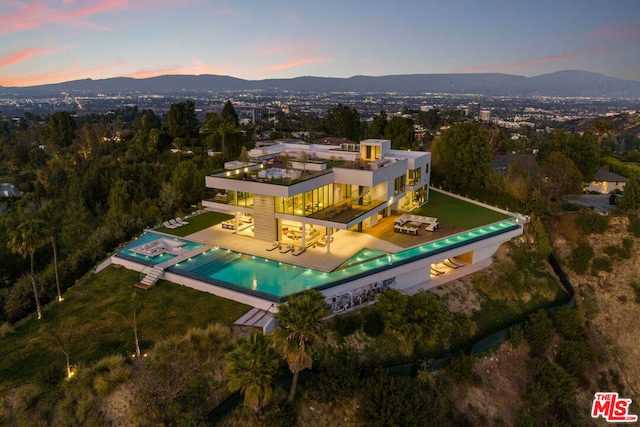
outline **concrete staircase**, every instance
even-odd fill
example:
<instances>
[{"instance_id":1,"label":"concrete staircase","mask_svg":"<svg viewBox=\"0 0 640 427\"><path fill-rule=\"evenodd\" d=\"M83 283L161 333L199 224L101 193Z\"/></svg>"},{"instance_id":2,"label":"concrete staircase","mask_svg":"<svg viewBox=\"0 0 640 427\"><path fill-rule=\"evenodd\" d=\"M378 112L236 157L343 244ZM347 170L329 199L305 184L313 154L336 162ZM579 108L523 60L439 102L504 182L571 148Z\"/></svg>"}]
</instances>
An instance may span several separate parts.
<instances>
[{"instance_id":1,"label":"concrete staircase","mask_svg":"<svg viewBox=\"0 0 640 427\"><path fill-rule=\"evenodd\" d=\"M148 289L154 286L159 279L160 279L164 272L163 268L156 265L146 275L141 281L135 284L136 287L143 289Z\"/></svg>"}]
</instances>

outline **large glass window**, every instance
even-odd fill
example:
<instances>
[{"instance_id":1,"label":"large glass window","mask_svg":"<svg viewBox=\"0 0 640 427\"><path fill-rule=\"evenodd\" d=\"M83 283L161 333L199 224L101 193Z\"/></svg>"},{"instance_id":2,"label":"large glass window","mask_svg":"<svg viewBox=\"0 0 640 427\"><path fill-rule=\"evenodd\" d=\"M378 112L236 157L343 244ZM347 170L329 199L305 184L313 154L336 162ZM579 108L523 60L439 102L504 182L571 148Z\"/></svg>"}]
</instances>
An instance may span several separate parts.
<instances>
[{"instance_id":1,"label":"large glass window","mask_svg":"<svg viewBox=\"0 0 640 427\"><path fill-rule=\"evenodd\" d=\"M394 196L399 194L405 191L406 175L402 175L394 180Z\"/></svg>"},{"instance_id":2,"label":"large glass window","mask_svg":"<svg viewBox=\"0 0 640 427\"><path fill-rule=\"evenodd\" d=\"M287 198L279 197L275 197L275 208L276 212L300 216L306 216L317 212L333 204L333 183L325 186L314 189L310 191Z\"/></svg>"},{"instance_id":3,"label":"large glass window","mask_svg":"<svg viewBox=\"0 0 640 427\"><path fill-rule=\"evenodd\" d=\"M421 181L421 176L422 174L421 167L417 168L418 169L408 171L407 180L407 185L416 185L420 183Z\"/></svg>"}]
</instances>

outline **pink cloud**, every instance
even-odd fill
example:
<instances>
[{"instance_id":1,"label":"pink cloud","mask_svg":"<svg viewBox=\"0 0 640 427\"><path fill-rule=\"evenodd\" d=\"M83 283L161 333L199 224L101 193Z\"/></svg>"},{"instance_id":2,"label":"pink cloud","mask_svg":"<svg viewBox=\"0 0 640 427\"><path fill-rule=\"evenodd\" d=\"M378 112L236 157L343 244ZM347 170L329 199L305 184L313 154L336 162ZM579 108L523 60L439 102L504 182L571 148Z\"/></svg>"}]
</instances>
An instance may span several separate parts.
<instances>
[{"instance_id":1,"label":"pink cloud","mask_svg":"<svg viewBox=\"0 0 640 427\"><path fill-rule=\"evenodd\" d=\"M25 61L33 57L52 54L57 53L61 51L60 49L38 48L26 48L16 52L12 53L3 57L0 57L0 67L7 66Z\"/></svg>"},{"instance_id":2,"label":"pink cloud","mask_svg":"<svg viewBox=\"0 0 640 427\"><path fill-rule=\"evenodd\" d=\"M290 22L294 23L299 24L303 23L303 21L296 12L292 11L289 11L285 12L285 19Z\"/></svg>"},{"instance_id":3,"label":"pink cloud","mask_svg":"<svg viewBox=\"0 0 640 427\"><path fill-rule=\"evenodd\" d=\"M255 74L261 74L265 72L274 71L278 71L286 69L298 67L304 65L324 63L329 62L333 60L333 58L329 56L316 56L318 57L313 57L288 61L270 66L261 69L257 69L252 72Z\"/></svg>"},{"instance_id":4,"label":"pink cloud","mask_svg":"<svg viewBox=\"0 0 640 427\"><path fill-rule=\"evenodd\" d=\"M0 16L0 34L7 34L27 30L40 28L44 25L65 21L65 22L83 26L97 27L81 19L113 10L121 10L127 8L134 7L128 0L102 0L98 1L84 2L80 5L72 0L66 0L62 2L62 6L58 9L49 6L41 0L37 0L30 3L13 3L14 10L6 15ZM140 7L139 3L135 7Z\"/></svg>"},{"instance_id":5,"label":"pink cloud","mask_svg":"<svg viewBox=\"0 0 640 427\"><path fill-rule=\"evenodd\" d=\"M260 54L267 55L290 54L300 54L304 52L314 51L316 48L311 42L307 41L296 41L292 42L289 42L278 44L263 46L258 48Z\"/></svg>"}]
</instances>

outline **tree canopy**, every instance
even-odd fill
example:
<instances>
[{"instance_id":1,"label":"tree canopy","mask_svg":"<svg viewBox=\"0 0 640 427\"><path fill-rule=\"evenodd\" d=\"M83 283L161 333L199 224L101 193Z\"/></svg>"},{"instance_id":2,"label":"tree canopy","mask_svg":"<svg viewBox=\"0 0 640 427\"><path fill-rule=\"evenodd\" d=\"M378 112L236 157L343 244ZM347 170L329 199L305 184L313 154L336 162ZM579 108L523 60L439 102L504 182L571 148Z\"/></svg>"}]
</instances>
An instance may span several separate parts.
<instances>
[{"instance_id":1,"label":"tree canopy","mask_svg":"<svg viewBox=\"0 0 640 427\"><path fill-rule=\"evenodd\" d=\"M340 138L346 138L355 141L359 140L361 136L361 126L359 114L357 110L341 104L338 104L337 106L330 108L322 120L322 127L328 135L334 136Z\"/></svg>"},{"instance_id":2,"label":"tree canopy","mask_svg":"<svg viewBox=\"0 0 640 427\"><path fill-rule=\"evenodd\" d=\"M492 153L489 135L485 129L477 122L468 122L454 125L444 131L440 139L435 141L433 146L434 160L434 170L437 166L437 173L442 176L444 186L463 193L473 192L484 185L484 181L489 172Z\"/></svg>"}]
</instances>

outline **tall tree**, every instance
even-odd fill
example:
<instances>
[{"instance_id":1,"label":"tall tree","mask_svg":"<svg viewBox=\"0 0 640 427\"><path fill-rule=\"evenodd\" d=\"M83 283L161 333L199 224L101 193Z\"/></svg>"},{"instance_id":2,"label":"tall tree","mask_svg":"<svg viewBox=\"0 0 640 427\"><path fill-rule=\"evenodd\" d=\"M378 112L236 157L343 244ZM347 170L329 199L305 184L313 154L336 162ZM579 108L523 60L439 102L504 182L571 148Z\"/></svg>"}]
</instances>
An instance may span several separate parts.
<instances>
[{"instance_id":1,"label":"tall tree","mask_svg":"<svg viewBox=\"0 0 640 427\"><path fill-rule=\"evenodd\" d=\"M314 348L321 340L322 326L321 319L329 314L323 295L319 291L309 290L298 296L290 298L287 303L278 305L279 310L273 317L279 321L279 327L274 331L273 336L274 347L286 360L293 375L290 391L287 400L292 401L295 395L299 374L302 370L312 368Z\"/></svg>"},{"instance_id":2,"label":"tall tree","mask_svg":"<svg viewBox=\"0 0 640 427\"><path fill-rule=\"evenodd\" d=\"M580 172L572 160L563 154L559 152L554 151L542 161L542 171L544 175L543 182L543 188L548 196L552 199L559 199L562 194L576 194L580 192L582 188L582 177Z\"/></svg>"},{"instance_id":3,"label":"tall tree","mask_svg":"<svg viewBox=\"0 0 640 427\"><path fill-rule=\"evenodd\" d=\"M72 143L77 127L75 120L69 112L61 111L52 114L49 118L47 125L44 129L45 138L49 152L55 155L62 149L68 146Z\"/></svg>"},{"instance_id":4,"label":"tall tree","mask_svg":"<svg viewBox=\"0 0 640 427\"><path fill-rule=\"evenodd\" d=\"M546 139L541 143L537 159L543 162L552 152L559 152L568 158L571 159L582 175L582 180L586 182L591 181L600 164L600 157L594 136L591 132L586 132L582 135L577 134L570 134L561 130L556 130Z\"/></svg>"},{"instance_id":5,"label":"tall tree","mask_svg":"<svg viewBox=\"0 0 640 427\"><path fill-rule=\"evenodd\" d=\"M620 202L620 205L623 209L628 210L637 211L640 207L640 186L636 177L630 177L625 185L623 193L624 197Z\"/></svg>"},{"instance_id":6,"label":"tall tree","mask_svg":"<svg viewBox=\"0 0 640 427\"><path fill-rule=\"evenodd\" d=\"M369 138L385 138L385 129L387 125L387 115L384 111L380 111L380 113L374 117L370 125L369 132Z\"/></svg>"},{"instance_id":7,"label":"tall tree","mask_svg":"<svg viewBox=\"0 0 640 427\"><path fill-rule=\"evenodd\" d=\"M263 409L272 398L274 378L278 370L279 361L277 355L274 351L269 337L257 332L253 332L248 339L241 341L236 348L227 357L228 362L226 372L230 378L228 385L231 391L240 390L244 395L244 404L254 410L259 417Z\"/></svg>"},{"instance_id":8,"label":"tall tree","mask_svg":"<svg viewBox=\"0 0 640 427\"><path fill-rule=\"evenodd\" d=\"M360 139L361 135L361 126L359 114L357 110L341 104L338 104L337 106L330 108L322 120L322 124L325 131L330 135L341 138L345 138L356 141Z\"/></svg>"},{"instance_id":9,"label":"tall tree","mask_svg":"<svg viewBox=\"0 0 640 427\"><path fill-rule=\"evenodd\" d=\"M384 135L386 139L391 140L392 144L392 148L401 149L411 148L411 143L413 135L413 121L412 119L399 116L393 116L386 125Z\"/></svg>"},{"instance_id":10,"label":"tall tree","mask_svg":"<svg viewBox=\"0 0 640 427\"><path fill-rule=\"evenodd\" d=\"M222 110L220 115L224 123L230 123L235 126L238 126L239 121L238 115L233 105L230 100L228 100Z\"/></svg>"},{"instance_id":11,"label":"tall tree","mask_svg":"<svg viewBox=\"0 0 640 427\"><path fill-rule=\"evenodd\" d=\"M482 186L489 172L492 153L489 136L483 127L478 122L469 122L453 125L444 132L439 140L434 141L433 151L434 155L434 168L437 164L437 171L443 178L444 185L452 189L463 192L472 192Z\"/></svg>"},{"instance_id":12,"label":"tall tree","mask_svg":"<svg viewBox=\"0 0 640 427\"><path fill-rule=\"evenodd\" d=\"M189 100L171 105L168 114L168 130L171 137L175 138L183 138L188 139L196 137L198 134L199 123L195 111L195 106L193 102Z\"/></svg>"},{"instance_id":13,"label":"tall tree","mask_svg":"<svg viewBox=\"0 0 640 427\"><path fill-rule=\"evenodd\" d=\"M63 301L60 284L58 270L57 237L60 232L65 217L64 214L64 206L58 201L62 199L55 199L44 206L40 212L40 216L44 227L44 232L48 235L52 248L54 264L55 276L58 301Z\"/></svg>"},{"instance_id":14,"label":"tall tree","mask_svg":"<svg viewBox=\"0 0 640 427\"><path fill-rule=\"evenodd\" d=\"M35 300L38 319L42 319L42 312L35 274L34 265L34 258L36 250L45 242L44 225L41 220L35 217L29 217L14 230L10 234L9 247L12 252L21 255L25 258L30 257L30 276Z\"/></svg>"}]
</instances>

